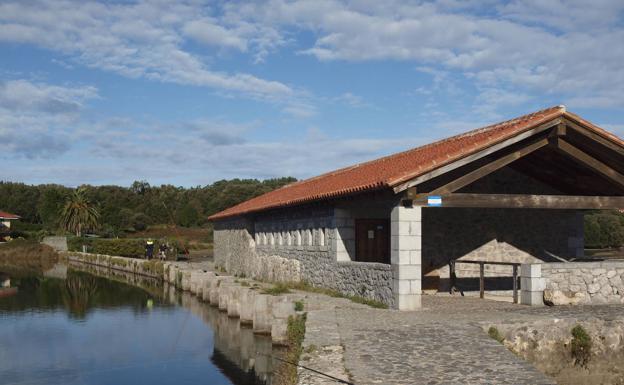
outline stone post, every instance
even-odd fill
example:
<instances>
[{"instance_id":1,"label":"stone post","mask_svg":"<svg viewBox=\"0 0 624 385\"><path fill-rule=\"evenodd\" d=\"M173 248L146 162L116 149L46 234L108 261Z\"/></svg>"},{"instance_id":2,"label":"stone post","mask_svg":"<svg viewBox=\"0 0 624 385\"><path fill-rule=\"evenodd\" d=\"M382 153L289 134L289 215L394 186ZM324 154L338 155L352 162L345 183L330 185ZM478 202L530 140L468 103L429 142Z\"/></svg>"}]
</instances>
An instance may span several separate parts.
<instances>
[{"instance_id":1,"label":"stone post","mask_svg":"<svg viewBox=\"0 0 624 385\"><path fill-rule=\"evenodd\" d=\"M415 310L421 307L422 281L421 273L422 211L422 207L405 207L400 205L393 208L391 215L391 260L393 275L393 291L395 306L398 310Z\"/></svg>"},{"instance_id":2,"label":"stone post","mask_svg":"<svg viewBox=\"0 0 624 385\"><path fill-rule=\"evenodd\" d=\"M532 306L544 306L543 298L545 287L545 280L542 276L541 271L541 264L537 263L538 264L521 264L521 287L520 300L521 304L524 304Z\"/></svg>"}]
</instances>

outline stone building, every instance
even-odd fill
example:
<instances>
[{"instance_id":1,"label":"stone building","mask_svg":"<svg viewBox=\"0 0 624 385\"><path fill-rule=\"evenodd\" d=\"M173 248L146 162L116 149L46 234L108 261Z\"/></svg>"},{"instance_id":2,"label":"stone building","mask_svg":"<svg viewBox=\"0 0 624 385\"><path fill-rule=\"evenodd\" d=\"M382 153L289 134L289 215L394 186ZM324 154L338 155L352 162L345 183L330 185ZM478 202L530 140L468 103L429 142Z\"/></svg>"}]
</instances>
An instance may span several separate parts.
<instances>
[{"instance_id":1,"label":"stone building","mask_svg":"<svg viewBox=\"0 0 624 385\"><path fill-rule=\"evenodd\" d=\"M402 311L419 308L423 290L445 290L448 286L450 260L505 261L523 263L564 261L584 256L583 210L624 208L624 142L614 135L557 106L386 157L342 169L292 184L242 203L210 217L215 224L215 263L231 273L269 280L300 281L382 301Z\"/></svg>"}]
</instances>

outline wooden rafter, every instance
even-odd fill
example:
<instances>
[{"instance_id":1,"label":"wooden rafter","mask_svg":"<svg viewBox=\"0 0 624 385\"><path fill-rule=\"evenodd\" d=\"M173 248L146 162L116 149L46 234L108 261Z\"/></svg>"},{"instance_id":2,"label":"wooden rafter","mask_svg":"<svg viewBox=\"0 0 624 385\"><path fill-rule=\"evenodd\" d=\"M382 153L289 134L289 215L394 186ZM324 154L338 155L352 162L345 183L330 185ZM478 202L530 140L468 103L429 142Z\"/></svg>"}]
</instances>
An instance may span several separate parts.
<instances>
[{"instance_id":1,"label":"wooden rafter","mask_svg":"<svg viewBox=\"0 0 624 385\"><path fill-rule=\"evenodd\" d=\"M393 189L395 193L399 193L415 186L429 180L470 163L485 157L511 145L533 136L561 123L564 119L560 118L556 118L537 127L515 136L476 153L445 165L434 170L414 178L398 185Z\"/></svg>"},{"instance_id":2,"label":"wooden rafter","mask_svg":"<svg viewBox=\"0 0 624 385\"><path fill-rule=\"evenodd\" d=\"M583 164L622 186L624 186L624 176L604 163L595 158L562 139L558 138L555 142L559 149Z\"/></svg>"},{"instance_id":3,"label":"wooden rafter","mask_svg":"<svg viewBox=\"0 0 624 385\"><path fill-rule=\"evenodd\" d=\"M568 119L564 120L568 127L590 139L595 141L614 151L620 155L624 156L624 147L611 141L596 133Z\"/></svg>"},{"instance_id":4,"label":"wooden rafter","mask_svg":"<svg viewBox=\"0 0 624 385\"><path fill-rule=\"evenodd\" d=\"M624 197L618 196L579 196L557 195L535 195L513 194L482 194L460 193L442 194L442 203L441 207L508 208L528 208L551 209L619 209L624 208ZM419 196L411 202L416 206L428 206L427 200L427 196Z\"/></svg>"},{"instance_id":5,"label":"wooden rafter","mask_svg":"<svg viewBox=\"0 0 624 385\"><path fill-rule=\"evenodd\" d=\"M456 191L488 175L537 150L548 145L548 139L541 139L520 149L495 160L446 184L437 188L429 193L435 195L448 193Z\"/></svg>"}]
</instances>

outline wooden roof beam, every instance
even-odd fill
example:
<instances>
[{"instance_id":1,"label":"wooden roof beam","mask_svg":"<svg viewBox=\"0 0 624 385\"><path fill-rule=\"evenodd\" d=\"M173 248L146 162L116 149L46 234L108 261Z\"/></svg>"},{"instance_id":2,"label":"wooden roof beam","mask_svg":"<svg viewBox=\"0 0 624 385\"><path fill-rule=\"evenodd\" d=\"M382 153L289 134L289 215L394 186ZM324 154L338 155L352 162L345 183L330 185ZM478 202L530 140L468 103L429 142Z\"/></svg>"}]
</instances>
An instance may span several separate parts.
<instances>
[{"instance_id":1,"label":"wooden roof beam","mask_svg":"<svg viewBox=\"0 0 624 385\"><path fill-rule=\"evenodd\" d=\"M607 147L620 155L624 156L624 147L611 141L596 133L582 126L571 120L566 118L564 121L567 126L568 127L590 139L591 139Z\"/></svg>"},{"instance_id":2,"label":"wooden roof beam","mask_svg":"<svg viewBox=\"0 0 624 385\"><path fill-rule=\"evenodd\" d=\"M450 182L426 194L431 195L435 195L449 193L456 191L498 170L523 157L530 154L539 149L548 145L550 140L546 139L541 139L520 149L491 162Z\"/></svg>"},{"instance_id":3,"label":"wooden roof beam","mask_svg":"<svg viewBox=\"0 0 624 385\"><path fill-rule=\"evenodd\" d=\"M458 168L496 152L511 145L545 131L563 122L563 118L555 118L536 127L498 143L483 150L450 163L400 184L393 188L395 194L406 190L424 182Z\"/></svg>"},{"instance_id":4,"label":"wooden roof beam","mask_svg":"<svg viewBox=\"0 0 624 385\"><path fill-rule=\"evenodd\" d=\"M441 207L471 208L521 208L544 209L617 209L624 208L624 196L580 196L558 195L535 195L513 194L483 194L461 193L452 193L441 196L442 200ZM412 201L412 205L426 207L428 204L426 196L420 196Z\"/></svg>"},{"instance_id":5,"label":"wooden roof beam","mask_svg":"<svg viewBox=\"0 0 624 385\"><path fill-rule=\"evenodd\" d=\"M623 175L597 159L588 154L562 139L558 137L554 142L559 149L583 164L606 177L619 185L624 187L624 175Z\"/></svg>"}]
</instances>

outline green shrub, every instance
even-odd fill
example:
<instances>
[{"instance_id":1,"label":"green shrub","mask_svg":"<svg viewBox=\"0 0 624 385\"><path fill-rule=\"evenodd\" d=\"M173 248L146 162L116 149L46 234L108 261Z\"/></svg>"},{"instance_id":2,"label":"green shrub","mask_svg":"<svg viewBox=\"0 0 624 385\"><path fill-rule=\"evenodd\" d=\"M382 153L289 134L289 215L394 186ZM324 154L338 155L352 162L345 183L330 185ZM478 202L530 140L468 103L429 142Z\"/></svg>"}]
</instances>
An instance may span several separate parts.
<instances>
[{"instance_id":1,"label":"green shrub","mask_svg":"<svg viewBox=\"0 0 624 385\"><path fill-rule=\"evenodd\" d=\"M295 311L303 311L304 309L304 305L303 301L295 301L294 306Z\"/></svg>"},{"instance_id":2,"label":"green shrub","mask_svg":"<svg viewBox=\"0 0 624 385\"><path fill-rule=\"evenodd\" d=\"M491 326L488 330L488 334L490 337L491 338L499 342L499 343L503 343L503 342L505 339L501 334L497 328L493 326Z\"/></svg>"},{"instance_id":3,"label":"green shrub","mask_svg":"<svg viewBox=\"0 0 624 385\"><path fill-rule=\"evenodd\" d=\"M592 343L591 338L584 328L580 325L576 325L571 331L573 337L571 343L571 352L572 356L575 360L575 365L586 367L590 359Z\"/></svg>"},{"instance_id":4,"label":"green shrub","mask_svg":"<svg viewBox=\"0 0 624 385\"><path fill-rule=\"evenodd\" d=\"M91 253L136 258L142 258L145 254L145 241L140 239L112 239L96 238L70 237L68 240L68 247L70 251L82 251L82 246L87 245L87 251ZM158 245L155 245L154 255L157 251Z\"/></svg>"},{"instance_id":5,"label":"green shrub","mask_svg":"<svg viewBox=\"0 0 624 385\"><path fill-rule=\"evenodd\" d=\"M268 294L276 296L276 295L287 294L291 292L288 287L288 286L282 283L278 283L273 286L273 287L262 290L263 295L264 294Z\"/></svg>"}]
</instances>

